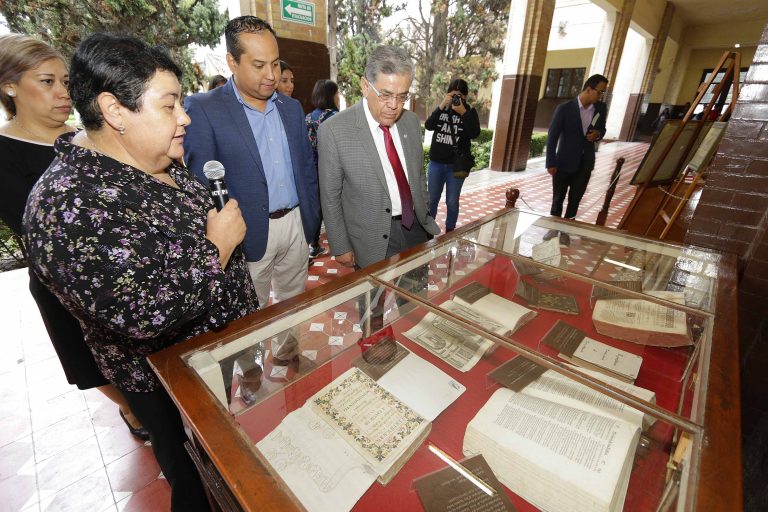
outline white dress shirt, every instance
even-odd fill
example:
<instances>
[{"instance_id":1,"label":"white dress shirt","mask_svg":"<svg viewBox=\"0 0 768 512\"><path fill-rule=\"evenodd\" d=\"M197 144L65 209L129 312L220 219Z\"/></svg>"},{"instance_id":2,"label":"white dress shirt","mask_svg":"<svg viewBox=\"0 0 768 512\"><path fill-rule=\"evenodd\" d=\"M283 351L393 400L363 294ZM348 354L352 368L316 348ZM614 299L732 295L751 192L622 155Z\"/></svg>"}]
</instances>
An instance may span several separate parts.
<instances>
[{"instance_id":1,"label":"white dress shirt","mask_svg":"<svg viewBox=\"0 0 768 512\"><path fill-rule=\"evenodd\" d=\"M389 160L386 150L384 137L384 133L379 126L379 123L373 117L368 107L366 98L362 100L367 121L376 146L377 152L383 168L388 191L391 201L391 212L392 216L398 216L402 214L402 208L399 191L393 168ZM390 128L390 132L392 136L396 150L407 179L408 175L404 156L404 152L396 125L393 124Z\"/></svg>"}]
</instances>

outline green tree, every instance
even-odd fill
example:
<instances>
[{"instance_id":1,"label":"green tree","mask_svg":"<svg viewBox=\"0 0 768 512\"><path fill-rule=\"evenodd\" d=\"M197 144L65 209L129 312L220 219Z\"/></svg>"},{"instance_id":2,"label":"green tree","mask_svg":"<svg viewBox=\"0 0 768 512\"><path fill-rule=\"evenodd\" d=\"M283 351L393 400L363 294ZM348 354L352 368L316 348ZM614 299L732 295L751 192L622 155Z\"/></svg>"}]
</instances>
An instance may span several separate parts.
<instances>
[{"instance_id":1,"label":"green tree","mask_svg":"<svg viewBox=\"0 0 768 512\"><path fill-rule=\"evenodd\" d=\"M392 14L394 10L401 9L402 5L396 5L387 0L329 0L328 5L329 48L331 60L331 78L337 81L342 94L350 105L360 99L361 92L359 80L363 73L365 65L372 50L382 42L381 21Z\"/></svg>"},{"instance_id":2,"label":"green tree","mask_svg":"<svg viewBox=\"0 0 768 512\"><path fill-rule=\"evenodd\" d=\"M228 13L219 13L216 0L0 0L0 12L5 18L11 31L37 36L69 57L81 39L94 32L101 31L116 32L131 34L151 44L165 46L184 71L184 90L195 90L202 77L199 70L193 67L189 45L195 44L213 47L218 43L228 19Z\"/></svg>"},{"instance_id":3,"label":"green tree","mask_svg":"<svg viewBox=\"0 0 768 512\"><path fill-rule=\"evenodd\" d=\"M471 94L476 94L477 90L488 85L498 77L495 68L496 61L502 57L510 2L506 0L422 0L419 4L418 14L408 16L407 21L395 29L395 36L410 52L416 63L417 94L426 104L428 109L441 99L450 80L455 77L461 77L469 83ZM473 102L479 110L487 109L489 105Z\"/></svg>"}]
</instances>

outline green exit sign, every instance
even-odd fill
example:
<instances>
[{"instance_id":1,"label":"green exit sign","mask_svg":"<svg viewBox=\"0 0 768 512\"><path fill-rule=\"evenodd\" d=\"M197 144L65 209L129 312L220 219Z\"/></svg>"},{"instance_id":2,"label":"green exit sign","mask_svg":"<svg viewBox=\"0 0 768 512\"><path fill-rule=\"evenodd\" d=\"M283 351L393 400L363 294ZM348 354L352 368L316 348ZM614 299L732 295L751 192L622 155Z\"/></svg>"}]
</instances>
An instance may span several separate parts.
<instances>
[{"instance_id":1,"label":"green exit sign","mask_svg":"<svg viewBox=\"0 0 768 512\"><path fill-rule=\"evenodd\" d=\"M282 0L282 7L281 11L283 20L309 25L315 25L315 5L316 4L299 0Z\"/></svg>"}]
</instances>

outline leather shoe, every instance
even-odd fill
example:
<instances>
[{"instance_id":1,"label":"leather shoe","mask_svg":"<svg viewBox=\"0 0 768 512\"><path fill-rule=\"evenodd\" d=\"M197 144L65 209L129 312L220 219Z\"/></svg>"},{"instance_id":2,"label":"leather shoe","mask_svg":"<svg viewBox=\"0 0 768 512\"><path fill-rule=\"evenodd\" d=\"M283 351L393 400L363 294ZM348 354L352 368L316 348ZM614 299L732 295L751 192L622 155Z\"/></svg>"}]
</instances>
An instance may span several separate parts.
<instances>
[{"instance_id":1,"label":"leather shoe","mask_svg":"<svg viewBox=\"0 0 768 512\"><path fill-rule=\"evenodd\" d=\"M310 259L314 259L322 255L326 252L324 248L320 246L313 246L310 248L309 257Z\"/></svg>"},{"instance_id":2,"label":"leather shoe","mask_svg":"<svg viewBox=\"0 0 768 512\"><path fill-rule=\"evenodd\" d=\"M138 428L134 428L128 421L123 414L122 410L119 410L119 414L122 419L128 428L129 432L135 437L140 440L145 441L149 441L149 432L143 426Z\"/></svg>"}]
</instances>

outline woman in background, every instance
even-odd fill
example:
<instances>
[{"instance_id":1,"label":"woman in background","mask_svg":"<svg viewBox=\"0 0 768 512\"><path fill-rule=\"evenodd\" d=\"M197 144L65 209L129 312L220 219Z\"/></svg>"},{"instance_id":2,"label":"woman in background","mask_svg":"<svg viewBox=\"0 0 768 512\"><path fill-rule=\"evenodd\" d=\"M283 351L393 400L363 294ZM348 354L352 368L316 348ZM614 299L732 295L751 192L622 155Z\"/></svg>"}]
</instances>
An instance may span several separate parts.
<instances>
[{"instance_id":1,"label":"woman in background","mask_svg":"<svg viewBox=\"0 0 768 512\"><path fill-rule=\"evenodd\" d=\"M231 199L221 211L216 211L208 191L182 164L184 131L190 120L181 105L180 69L165 52L128 35L94 34L83 40L71 58L69 93L86 130L57 138L54 161L32 189L23 222L30 263L39 278L81 322L86 339L104 376L122 392L149 433L153 452L171 488L172 509L178 511L209 510L207 499L194 464L183 446L187 438L179 412L147 362L146 357L162 349L246 315L257 308L256 296L240 246L246 228L236 201Z\"/></svg>"},{"instance_id":2,"label":"woman in background","mask_svg":"<svg viewBox=\"0 0 768 512\"><path fill-rule=\"evenodd\" d=\"M208 91L209 91L222 86L226 84L227 80L224 76L218 74L213 76L209 82L208 87Z\"/></svg>"},{"instance_id":3,"label":"woman in background","mask_svg":"<svg viewBox=\"0 0 768 512\"><path fill-rule=\"evenodd\" d=\"M0 194L0 217L16 235L22 236L22 216L30 190L54 159L53 144L57 136L74 131L66 122L73 107L67 89L69 75L65 62L58 52L42 42L21 34L0 35L0 101L10 121L0 128L0 179L3 184ZM82 390L96 388L118 405L120 414L132 434L143 441L150 437L135 417L122 394L104 377L94 361L94 357L84 340L80 324L40 282L30 268L30 291L37 305L68 382Z\"/></svg>"},{"instance_id":4,"label":"woman in background","mask_svg":"<svg viewBox=\"0 0 768 512\"><path fill-rule=\"evenodd\" d=\"M281 76L277 85L277 91L282 94L283 94L291 98L295 88L293 68L289 64L280 59L279 63L281 71Z\"/></svg>"},{"instance_id":5,"label":"woman in background","mask_svg":"<svg viewBox=\"0 0 768 512\"><path fill-rule=\"evenodd\" d=\"M431 217L435 218L442 193L445 187L447 213L445 226L447 232L454 230L458 219L461 190L467 173L456 168L457 155L471 155L471 139L477 138L481 132L478 112L466 100L469 91L467 82L462 79L454 79L450 83L443 99L424 124L426 129L433 131L432 140L429 152L428 175L429 209Z\"/></svg>"},{"instance_id":6,"label":"woman in background","mask_svg":"<svg viewBox=\"0 0 768 512\"><path fill-rule=\"evenodd\" d=\"M316 82L314 86L311 101L315 109L306 116L305 120L308 130L308 134L314 155L315 166L317 171L318 158L317 147L317 131L320 125L339 111L339 90L337 85L333 80L321 79ZM319 240L320 236L320 226L317 231L310 246L310 258L313 259L322 255L325 251L320 244Z\"/></svg>"}]
</instances>

